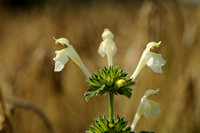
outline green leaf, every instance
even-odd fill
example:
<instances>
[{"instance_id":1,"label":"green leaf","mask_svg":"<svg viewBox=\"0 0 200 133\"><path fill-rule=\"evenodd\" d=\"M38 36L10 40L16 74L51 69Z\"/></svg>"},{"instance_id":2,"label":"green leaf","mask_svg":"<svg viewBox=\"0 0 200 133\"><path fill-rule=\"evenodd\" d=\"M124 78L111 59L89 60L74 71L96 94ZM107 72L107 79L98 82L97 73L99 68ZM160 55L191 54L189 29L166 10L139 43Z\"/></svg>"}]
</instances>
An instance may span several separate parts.
<instances>
[{"instance_id":1,"label":"green leaf","mask_svg":"<svg viewBox=\"0 0 200 133\"><path fill-rule=\"evenodd\" d=\"M103 90L105 86L106 85L102 85L101 88L95 88L93 87L87 90L84 94L84 95L86 99L86 101L87 101L94 96L100 94L102 95L101 91L103 91Z\"/></svg>"}]
</instances>

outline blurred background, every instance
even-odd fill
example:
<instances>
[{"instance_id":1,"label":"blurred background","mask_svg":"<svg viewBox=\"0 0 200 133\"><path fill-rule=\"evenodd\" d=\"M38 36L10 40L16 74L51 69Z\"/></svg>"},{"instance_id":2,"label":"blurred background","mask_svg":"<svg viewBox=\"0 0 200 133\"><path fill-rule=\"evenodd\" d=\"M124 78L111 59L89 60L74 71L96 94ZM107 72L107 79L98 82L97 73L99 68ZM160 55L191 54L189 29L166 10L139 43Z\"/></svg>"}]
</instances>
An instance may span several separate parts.
<instances>
[{"instance_id":1,"label":"blurred background","mask_svg":"<svg viewBox=\"0 0 200 133\"><path fill-rule=\"evenodd\" d=\"M57 1L51 0L0 0L0 91L1 106L0 117L0 132L5 133L13 132L16 133L47 133L52 130L47 128L53 127L55 133L82 133L89 129L89 125L94 122L94 119L100 115L108 115L108 100L107 96L95 97L86 102L84 98L84 93L88 88L86 82L86 78L80 69L70 59L62 71L57 73L54 72L54 63L55 51L63 48L64 46L54 45L53 37L57 38L64 37L68 38L70 42L79 54L88 69L92 73L107 65L107 59L100 56L97 52L99 45L102 41L101 36L104 28L109 28L114 35L114 40L118 49L117 53L114 58L114 65L119 65L120 69L133 74L142 53L148 42L153 41L157 42L162 41L161 46L157 52L161 52L163 57L167 61L166 66L162 67L163 73L161 74L154 73L149 67L144 67L136 79L138 84L133 87L133 96L129 99L123 96L119 96L115 97L115 115L124 116L131 124L140 101L140 99L144 94L145 90L160 88L159 95L150 98L158 102L162 111L161 115L152 115L148 118L142 117L136 127L136 131L146 130L158 133L195 133L200 132L200 46L200 5L199 0L126 0L107 1L87 0L83 1L79 0L61 0ZM43 120L29 104L40 109L45 114L48 119L46 126ZM49 121L52 126L48 125Z\"/></svg>"}]
</instances>

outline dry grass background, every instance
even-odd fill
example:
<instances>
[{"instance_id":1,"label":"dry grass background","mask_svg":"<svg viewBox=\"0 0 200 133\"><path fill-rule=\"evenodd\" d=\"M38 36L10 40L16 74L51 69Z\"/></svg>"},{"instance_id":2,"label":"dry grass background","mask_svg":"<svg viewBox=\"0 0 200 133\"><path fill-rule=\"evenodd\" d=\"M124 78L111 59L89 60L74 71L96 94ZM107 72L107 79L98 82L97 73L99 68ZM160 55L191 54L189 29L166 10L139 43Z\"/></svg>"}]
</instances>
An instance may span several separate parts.
<instances>
[{"instance_id":1,"label":"dry grass background","mask_svg":"<svg viewBox=\"0 0 200 133\"><path fill-rule=\"evenodd\" d=\"M77 51L91 73L107 65L106 58L102 58L97 52L101 39L102 30L107 27L113 32L115 41L118 51L114 59L114 64L132 74L146 45L150 41L162 41L162 43L160 51L167 62L163 69L163 74L157 74L147 67L143 69L137 78L137 85L133 87L133 96L129 99L122 96L115 97L115 115L124 116L126 120L132 121L141 97L147 89L155 89L160 88L159 95L151 98L160 103L162 113L148 118L142 117L135 130L145 130L154 131L158 133L195 133L200 132L200 68L200 41L199 37L200 33L200 5L193 5L172 1L145 1L107 2L75 3L59 1L61 3L47 3L39 8L34 7L22 10L18 8L12 9L1 5L0 12L0 74L0 84L4 98L15 97L28 101L42 110L47 116L53 126L56 133L81 133L88 129L94 118L100 115L108 114L107 100L107 96L96 97L86 102L83 94L88 87L85 83L86 78L80 69L71 61L68 62L62 72L56 73L53 71L54 67L54 62L52 59L55 55L54 51L63 48L54 44L53 36L57 38L66 36ZM17 107L13 109L11 119L14 133L44 133L48 132L40 118L32 111Z\"/></svg>"}]
</instances>

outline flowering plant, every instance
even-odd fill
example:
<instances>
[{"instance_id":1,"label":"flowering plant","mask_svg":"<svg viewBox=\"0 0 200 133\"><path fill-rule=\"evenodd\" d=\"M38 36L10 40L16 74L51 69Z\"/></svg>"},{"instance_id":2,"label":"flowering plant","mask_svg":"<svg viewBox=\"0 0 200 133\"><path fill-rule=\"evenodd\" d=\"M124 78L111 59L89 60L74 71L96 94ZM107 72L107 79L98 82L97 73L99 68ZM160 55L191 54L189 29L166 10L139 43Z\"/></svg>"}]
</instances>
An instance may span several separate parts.
<instances>
[{"instance_id":1,"label":"flowering plant","mask_svg":"<svg viewBox=\"0 0 200 133\"><path fill-rule=\"evenodd\" d=\"M134 80L145 65L149 66L154 72L158 73L162 73L161 65L162 66L167 62L162 58L161 54L152 52L150 50L160 46L161 42L157 43L153 42L148 43L134 72L130 78L128 73L124 72L123 70L119 70L118 66L113 67L113 57L116 53L117 49L113 40L114 37L110 30L106 28L103 33L102 36L103 41L101 43L98 52L102 57L107 56L108 62L108 67L105 67L96 72L91 75L75 50L72 45L70 45L68 40L65 38L54 39L56 44L66 45L68 47L66 48L55 52L57 56L53 59L55 62L55 67L54 71L58 72L62 70L68 61L68 57L74 61L82 70L87 78L86 82L89 86L89 89L84 93L86 101L95 96L101 96L105 94L109 96L109 121L106 116L100 116L96 119L95 124L90 124L90 129L85 132L90 133L134 133L135 127L142 114L147 117L151 114L159 114L161 111L157 102L148 99L149 96L153 95L158 93L159 89L155 90L147 90L141 100L140 104L138 108L132 124L130 127L128 122L118 116L116 120L114 118L114 95L123 95L130 98L132 94L132 90L131 86L135 85L136 81ZM149 133L151 132L141 131L141 133Z\"/></svg>"}]
</instances>

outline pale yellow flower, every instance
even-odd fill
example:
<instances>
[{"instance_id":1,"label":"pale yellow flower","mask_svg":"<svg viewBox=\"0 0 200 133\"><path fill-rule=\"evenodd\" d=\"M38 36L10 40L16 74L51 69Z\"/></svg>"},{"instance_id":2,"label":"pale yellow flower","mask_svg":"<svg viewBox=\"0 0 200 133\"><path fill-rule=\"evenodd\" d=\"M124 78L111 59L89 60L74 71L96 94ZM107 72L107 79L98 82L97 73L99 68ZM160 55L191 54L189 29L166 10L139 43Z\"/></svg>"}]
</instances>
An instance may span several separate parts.
<instances>
[{"instance_id":1,"label":"pale yellow flower","mask_svg":"<svg viewBox=\"0 0 200 133\"><path fill-rule=\"evenodd\" d=\"M110 31L110 30L106 28L103 33L102 36L103 41L101 42L98 52L103 58L105 55L106 54L108 61L108 66L112 66L113 65L113 61L112 59L115 54L116 54L117 50L117 49L113 40L114 35L113 37L113 35Z\"/></svg>"},{"instance_id":2,"label":"pale yellow flower","mask_svg":"<svg viewBox=\"0 0 200 133\"><path fill-rule=\"evenodd\" d=\"M55 43L56 44L67 45L68 47L61 50L54 52L56 53L56 57L53 59L55 62L55 67L54 71L58 72L62 70L67 62L68 61L68 57L73 60L73 62L79 66L82 70L86 76L87 77L89 78L91 75L87 69L84 64L75 50L72 45L70 45L68 40L66 38L62 38L56 39L54 37Z\"/></svg>"},{"instance_id":3,"label":"pale yellow flower","mask_svg":"<svg viewBox=\"0 0 200 133\"><path fill-rule=\"evenodd\" d=\"M155 47L159 47L159 46L161 42L157 43L153 42L149 42L151 43L148 43L145 50L144 50L139 62L137 66L135 71L131 77L134 80L138 74L146 64L150 67L151 67L152 70L157 73L162 73L162 71L161 66L165 66L163 65L167 62L162 58L161 54L158 54L150 51L150 49L154 48Z\"/></svg>"},{"instance_id":4,"label":"pale yellow flower","mask_svg":"<svg viewBox=\"0 0 200 133\"><path fill-rule=\"evenodd\" d=\"M142 114L146 117L147 117L151 114L160 114L161 110L160 110L158 102L153 101L148 99L149 96L153 95L158 93L159 89L155 90L148 90L144 93L146 94L141 98L141 101L136 113L132 124L131 127L132 131L134 131L136 125L142 115Z\"/></svg>"}]
</instances>

